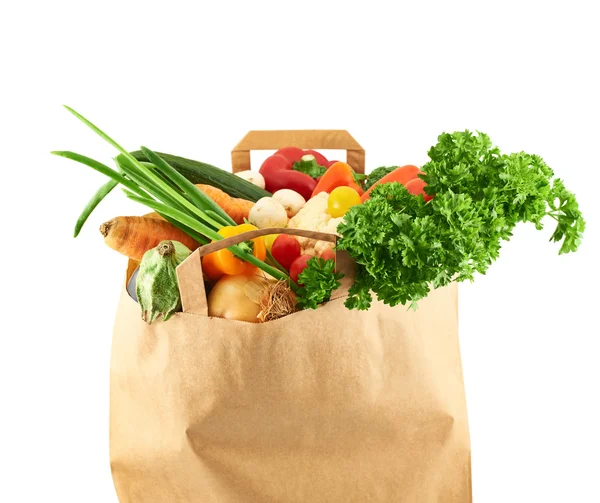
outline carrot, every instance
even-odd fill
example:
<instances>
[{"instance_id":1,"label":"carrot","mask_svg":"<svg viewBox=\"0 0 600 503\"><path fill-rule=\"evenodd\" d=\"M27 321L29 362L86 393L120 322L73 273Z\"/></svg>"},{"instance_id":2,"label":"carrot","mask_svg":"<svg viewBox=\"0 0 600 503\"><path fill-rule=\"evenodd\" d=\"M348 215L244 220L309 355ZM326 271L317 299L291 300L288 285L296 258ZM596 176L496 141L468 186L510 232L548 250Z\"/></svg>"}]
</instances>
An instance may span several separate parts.
<instances>
[{"instance_id":1,"label":"carrot","mask_svg":"<svg viewBox=\"0 0 600 503\"><path fill-rule=\"evenodd\" d=\"M209 197L238 224L243 224L254 204L253 202L240 198L233 198L220 189L209 185L201 184L196 184L196 186Z\"/></svg>"},{"instance_id":2,"label":"carrot","mask_svg":"<svg viewBox=\"0 0 600 503\"><path fill-rule=\"evenodd\" d=\"M393 182L398 182L406 186L409 181L417 177L421 172L417 166L411 165L406 165L396 169L379 180L368 189L361 197L361 201L364 202L370 198L371 191L378 185Z\"/></svg>"},{"instance_id":3,"label":"carrot","mask_svg":"<svg viewBox=\"0 0 600 503\"><path fill-rule=\"evenodd\" d=\"M193 251L200 245L189 236L169 222L155 218L134 216L128 217L121 216L104 223L100 227L100 231L104 238L105 242L108 246L133 260L140 261L145 252L155 247L163 240L174 240L183 244Z\"/></svg>"}]
</instances>

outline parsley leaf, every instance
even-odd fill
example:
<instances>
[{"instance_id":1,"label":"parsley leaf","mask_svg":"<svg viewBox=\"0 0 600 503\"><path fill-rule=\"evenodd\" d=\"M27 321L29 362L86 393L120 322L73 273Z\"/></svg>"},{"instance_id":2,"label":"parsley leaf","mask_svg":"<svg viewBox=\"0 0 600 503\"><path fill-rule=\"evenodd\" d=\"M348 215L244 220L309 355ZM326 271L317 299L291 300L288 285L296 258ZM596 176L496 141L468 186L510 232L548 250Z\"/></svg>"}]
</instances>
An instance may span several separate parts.
<instances>
[{"instance_id":1,"label":"parsley leaf","mask_svg":"<svg viewBox=\"0 0 600 503\"><path fill-rule=\"evenodd\" d=\"M542 219L549 216L558 222L551 241L563 241L559 253L574 252L581 242L585 224L574 195L567 190L560 179L551 180L554 174L541 157L522 152L508 155L501 153L485 134L466 131L439 135L437 144L429 150L430 161L422 167L428 193L436 195L428 204L421 196L412 196L399 182L376 186L369 200L350 209L337 229L341 235L336 248L349 252L357 263L357 274L346 303L349 308L368 309L375 293L378 300L390 305L414 303L427 295L431 288L438 288L454 281L473 280L476 273L485 274L492 262L498 258L502 241L509 240L517 222L532 222L538 230L543 228Z\"/></svg>"},{"instance_id":2,"label":"parsley leaf","mask_svg":"<svg viewBox=\"0 0 600 503\"><path fill-rule=\"evenodd\" d=\"M307 262L307 266L299 275L298 279L303 285L297 293L297 304L300 309L316 309L318 305L330 299L332 291L342 285L339 281L344 275L340 273L335 273L335 260L326 260L317 257L313 257Z\"/></svg>"},{"instance_id":3,"label":"parsley leaf","mask_svg":"<svg viewBox=\"0 0 600 503\"><path fill-rule=\"evenodd\" d=\"M585 228L585 223L574 195L565 188L562 180L556 179L550 192L547 201L552 211L547 213L557 221L557 226L550 240L556 242L564 239L563 243L559 251L560 254L576 251L581 242L583 232Z\"/></svg>"},{"instance_id":4,"label":"parsley leaf","mask_svg":"<svg viewBox=\"0 0 600 503\"><path fill-rule=\"evenodd\" d=\"M370 173L368 174L364 185L364 189L367 190L378 181L382 178L396 169L397 169L397 166L392 166L390 167L379 167L375 169Z\"/></svg>"}]
</instances>

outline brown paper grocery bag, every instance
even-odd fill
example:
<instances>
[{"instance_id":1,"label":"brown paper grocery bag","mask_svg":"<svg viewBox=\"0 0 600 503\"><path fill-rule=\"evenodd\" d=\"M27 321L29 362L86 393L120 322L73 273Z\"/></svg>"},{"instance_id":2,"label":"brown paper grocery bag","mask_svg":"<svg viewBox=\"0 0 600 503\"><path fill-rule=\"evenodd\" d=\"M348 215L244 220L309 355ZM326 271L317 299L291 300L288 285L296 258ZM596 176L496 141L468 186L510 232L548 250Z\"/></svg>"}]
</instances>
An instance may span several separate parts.
<instances>
[{"instance_id":1,"label":"brown paper grocery bag","mask_svg":"<svg viewBox=\"0 0 600 503\"><path fill-rule=\"evenodd\" d=\"M235 239L250 239L249 233L197 249L177 270L184 312L149 326L141 320L139 305L123 290L115 324L111 359L110 412L110 458L115 487L121 503L242 503L246 502L333 503L401 502L410 503L471 503L470 446L457 329L457 285L434 290L414 311L375 302L369 311L348 310L343 303L352 279L352 262L346 254L338 253L337 266L347 276L329 301L315 310L302 311L271 322L255 324L208 317L201 267L201 255L220 246L230 246ZM321 233L316 239L335 239ZM136 266L130 262L127 278Z\"/></svg>"}]
</instances>

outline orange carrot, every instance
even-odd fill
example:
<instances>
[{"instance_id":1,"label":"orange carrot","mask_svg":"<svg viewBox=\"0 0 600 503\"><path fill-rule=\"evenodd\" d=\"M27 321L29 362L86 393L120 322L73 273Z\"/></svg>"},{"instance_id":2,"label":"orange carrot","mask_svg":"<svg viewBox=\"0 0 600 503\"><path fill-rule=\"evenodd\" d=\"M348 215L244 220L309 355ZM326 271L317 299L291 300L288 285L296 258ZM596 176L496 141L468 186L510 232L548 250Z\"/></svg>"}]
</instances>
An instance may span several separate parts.
<instances>
[{"instance_id":1,"label":"orange carrot","mask_svg":"<svg viewBox=\"0 0 600 503\"><path fill-rule=\"evenodd\" d=\"M106 244L113 249L134 260L141 261L145 252L155 247L163 240L174 240L183 244L193 251L200 245L185 233L170 223L156 218L135 216L127 217L120 216L100 225L100 231L104 238Z\"/></svg>"},{"instance_id":2,"label":"orange carrot","mask_svg":"<svg viewBox=\"0 0 600 503\"><path fill-rule=\"evenodd\" d=\"M410 181L415 178L421 173L420 169L416 166L412 165L406 165L396 169L379 180L368 189L361 197L361 201L364 202L370 198L370 194L375 187L382 184L394 182L398 182L405 186Z\"/></svg>"},{"instance_id":3,"label":"orange carrot","mask_svg":"<svg viewBox=\"0 0 600 503\"><path fill-rule=\"evenodd\" d=\"M201 184L196 184L196 186L208 196L238 224L243 224L245 219L247 219L250 211L254 205L254 202L239 198L233 198L220 189L209 185Z\"/></svg>"}]
</instances>

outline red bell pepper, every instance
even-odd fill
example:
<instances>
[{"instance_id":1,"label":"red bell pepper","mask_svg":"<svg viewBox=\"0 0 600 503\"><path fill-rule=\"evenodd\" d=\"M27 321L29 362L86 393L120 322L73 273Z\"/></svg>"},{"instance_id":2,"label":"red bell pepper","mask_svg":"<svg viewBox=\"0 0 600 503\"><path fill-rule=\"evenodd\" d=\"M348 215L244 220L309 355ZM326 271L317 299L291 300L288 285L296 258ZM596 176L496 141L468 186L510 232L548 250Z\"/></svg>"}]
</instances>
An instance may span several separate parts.
<instances>
[{"instance_id":1,"label":"red bell pepper","mask_svg":"<svg viewBox=\"0 0 600 503\"><path fill-rule=\"evenodd\" d=\"M354 180L354 173L351 167L347 163L339 162L330 166L321 178L313 192L312 197L321 192L325 192L330 193L334 189L341 186L346 186L354 189L359 195L363 195L363 190Z\"/></svg>"},{"instance_id":2,"label":"red bell pepper","mask_svg":"<svg viewBox=\"0 0 600 503\"><path fill-rule=\"evenodd\" d=\"M285 157L277 154L275 154L270 156L264 161L259 170L260 174L262 174L266 179L271 173L275 173L279 171L286 170L291 170L293 166L293 162L292 162Z\"/></svg>"},{"instance_id":3,"label":"red bell pepper","mask_svg":"<svg viewBox=\"0 0 600 503\"><path fill-rule=\"evenodd\" d=\"M316 161L318 165L325 167L328 167L329 161L320 153L314 150L306 150L305 149L304 154L310 154L314 156Z\"/></svg>"},{"instance_id":4,"label":"red bell pepper","mask_svg":"<svg viewBox=\"0 0 600 503\"><path fill-rule=\"evenodd\" d=\"M292 165L296 162L300 160L302 156L307 152L297 147L285 147L276 151L274 155L278 155L286 158Z\"/></svg>"},{"instance_id":5,"label":"red bell pepper","mask_svg":"<svg viewBox=\"0 0 600 503\"><path fill-rule=\"evenodd\" d=\"M264 177L266 190L272 193L282 189L288 189L296 191L308 200L317 184L315 180L309 175L293 170L293 163L287 158L281 155L276 154L267 158L263 163L259 171Z\"/></svg>"},{"instance_id":6,"label":"red bell pepper","mask_svg":"<svg viewBox=\"0 0 600 503\"><path fill-rule=\"evenodd\" d=\"M266 190L274 194L277 190L286 189L292 190L303 196L305 200L309 200L317 184L317 183L311 176L297 171L291 171L282 170L265 176Z\"/></svg>"},{"instance_id":7,"label":"red bell pepper","mask_svg":"<svg viewBox=\"0 0 600 503\"><path fill-rule=\"evenodd\" d=\"M302 156L309 154L313 155L318 165L328 168L332 163L339 161L328 161L324 155L317 151L310 149L301 149L297 147L289 146L279 149L272 155L276 155L284 157L293 164L301 160Z\"/></svg>"}]
</instances>

